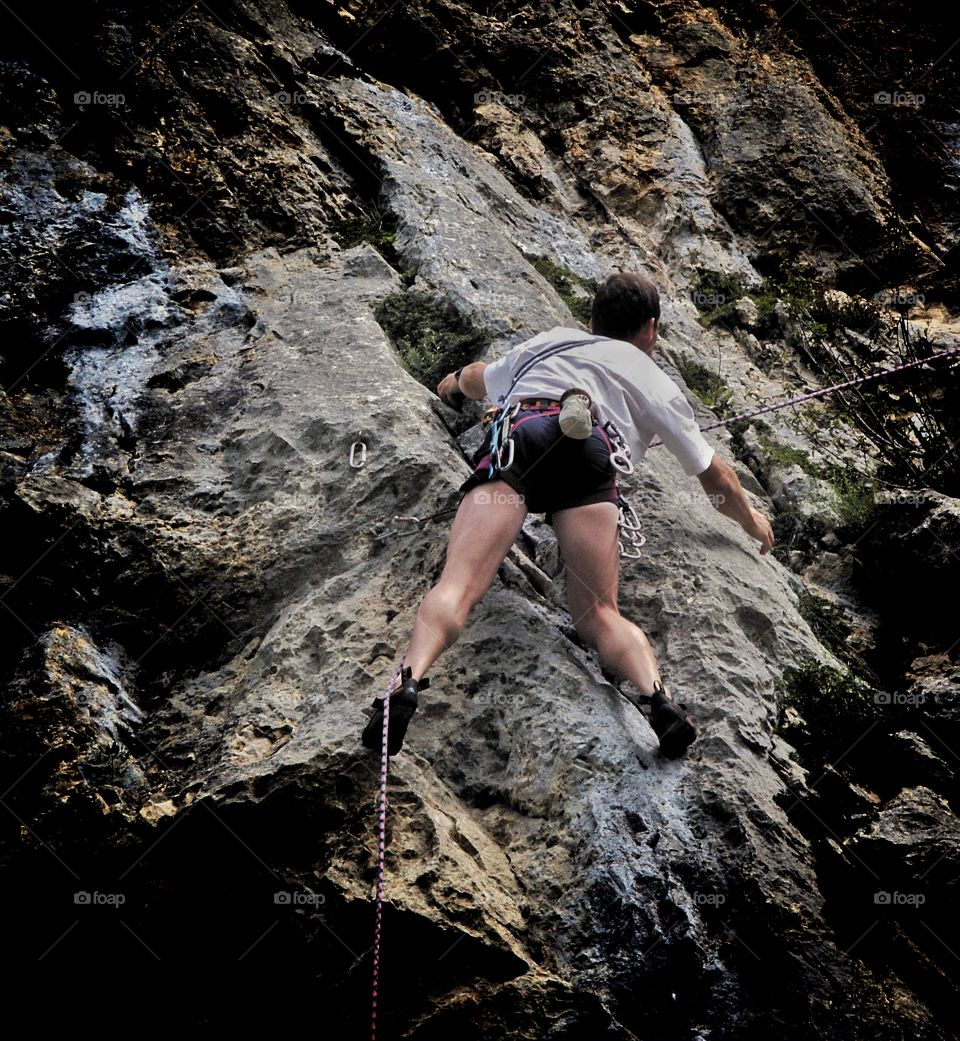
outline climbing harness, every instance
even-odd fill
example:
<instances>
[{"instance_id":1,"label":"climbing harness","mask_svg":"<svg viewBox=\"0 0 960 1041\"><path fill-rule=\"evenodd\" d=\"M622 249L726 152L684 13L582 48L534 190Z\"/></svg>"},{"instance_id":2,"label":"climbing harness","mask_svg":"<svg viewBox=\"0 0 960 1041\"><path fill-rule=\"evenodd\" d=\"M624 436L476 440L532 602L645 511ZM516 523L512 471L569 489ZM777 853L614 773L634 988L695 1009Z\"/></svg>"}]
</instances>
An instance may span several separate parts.
<instances>
[{"instance_id":1,"label":"climbing harness","mask_svg":"<svg viewBox=\"0 0 960 1041\"><path fill-rule=\"evenodd\" d=\"M499 397L498 401L502 404L507 400L520 380L539 362L571 348L610 338L597 335L585 339L566 341L549 346L522 364L507 391Z\"/></svg>"}]
</instances>

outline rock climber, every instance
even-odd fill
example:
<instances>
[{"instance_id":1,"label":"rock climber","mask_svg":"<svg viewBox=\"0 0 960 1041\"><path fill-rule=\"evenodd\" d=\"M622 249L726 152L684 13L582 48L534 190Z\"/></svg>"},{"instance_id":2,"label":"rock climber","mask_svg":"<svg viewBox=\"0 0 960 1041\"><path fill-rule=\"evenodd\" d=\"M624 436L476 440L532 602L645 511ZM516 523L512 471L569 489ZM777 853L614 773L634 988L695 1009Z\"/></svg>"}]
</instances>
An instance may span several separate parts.
<instances>
[{"instance_id":1,"label":"rock climber","mask_svg":"<svg viewBox=\"0 0 960 1041\"><path fill-rule=\"evenodd\" d=\"M472 607L482 599L519 532L528 512L542 513L554 529L565 568L567 602L578 637L597 651L602 665L617 677L630 679L650 706L650 721L665 757L679 757L696 737L694 722L664 687L653 650L644 632L617 609L619 492L610 454L618 449L608 430L619 433L635 462L658 436L690 477L695 475L717 511L737 521L765 555L774 544L770 521L750 504L736 474L705 440L682 390L651 359L658 337L660 302L657 287L640 273L616 272L599 286L591 307L590 332L557 326L524 342L493 363L475 362L443 378L436 390L450 404L458 395L501 402L493 418L521 403L510 427L510 459L498 453L497 426L487 415L487 436L473 457L474 471L459 489L464 493L451 529L443 572L419 606L409 643L391 682L388 754L398 753L431 664L460 637ZM378 697L362 736L364 746L381 749L384 699Z\"/></svg>"}]
</instances>

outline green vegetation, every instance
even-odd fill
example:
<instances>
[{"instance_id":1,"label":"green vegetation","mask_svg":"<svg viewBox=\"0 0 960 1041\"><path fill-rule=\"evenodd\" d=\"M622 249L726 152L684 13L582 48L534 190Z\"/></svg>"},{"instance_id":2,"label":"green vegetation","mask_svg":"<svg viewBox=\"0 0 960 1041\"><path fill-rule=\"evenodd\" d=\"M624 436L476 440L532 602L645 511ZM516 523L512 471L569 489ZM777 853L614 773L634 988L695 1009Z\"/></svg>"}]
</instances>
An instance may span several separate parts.
<instances>
[{"instance_id":1,"label":"green vegetation","mask_svg":"<svg viewBox=\"0 0 960 1041\"><path fill-rule=\"evenodd\" d=\"M685 359L677 359L677 367L685 383L698 398L721 418L726 418L734 414L730 404L732 399L732 392L719 375L700 363Z\"/></svg>"},{"instance_id":2,"label":"green vegetation","mask_svg":"<svg viewBox=\"0 0 960 1041\"><path fill-rule=\"evenodd\" d=\"M868 683L850 671L841 671L817 661L808 661L800 666L787 668L776 685L780 703L778 730L803 754L808 768L822 765L847 752L852 744L881 714L882 696ZM790 708L801 718L791 718Z\"/></svg>"},{"instance_id":3,"label":"green vegetation","mask_svg":"<svg viewBox=\"0 0 960 1041\"><path fill-rule=\"evenodd\" d=\"M691 296L700 313L700 321L706 328L721 323L736 323L734 302L743 297L749 297L757 307L758 317L755 330L759 337L779 338L781 331L775 309L778 299L783 302L791 319L802 323L806 336L821 340L831 340L849 329L869 336L878 330L889 332L891 324L885 319L884 310L875 302L858 296L845 301L827 295L827 288L818 282L796 275L781 280L767 279L758 286L749 286L743 276L698 269L690 286ZM796 346L796 330L789 339L792 346Z\"/></svg>"},{"instance_id":4,"label":"green vegetation","mask_svg":"<svg viewBox=\"0 0 960 1041\"><path fill-rule=\"evenodd\" d=\"M775 337L779 334L779 323L774 310L780 295L771 283L763 283L761 287L749 287L742 276L701 269L696 272L690 287L691 296L700 313L700 321L707 328L720 323L736 323L735 302L745 296L753 301L758 311L758 320L755 328L758 336Z\"/></svg>"},{"instance_id":5,"label":"green vegetation","mask_svg":"<svg viewBox=\"0 0 960 1041\"><path fill-rule=\"evenodd\" d=\"M416 275L415 269L403 270L401 257L395 247L395 235L390 218L380 210L375 209L372 213L363 212L358 215L346 218L330 226L330 234L345 251L363 242L371 243L390 265L401 272L401 279L404 285L411 285Z\"/></svg>"},{"instance_id":6,"label":"green vegetation","mask_svg":"<svg viewBox=\"0 0 960 1041\"><path fill-rule=\"evenodd\" d=\"M787 467L798 464L808 475L816 477L820 475L819 469L807 452L775 441L766 433L758 432L757 439L768 461L772 465Z\"/></svg>"},{"instance_id":7,"label":"green vegetation","mask_svg":"<svg viewBox=\"0 0 960 1041\"><path fill-rule=\"evenodd\" d=\"M591 316L593 296L599 286L595 280L583 277L546 257L530 254L523 252L524 257L554 288L574 317L584 325L588 324Z\"/></svg>"},{"instance_id":8,"label":"green vegetation","mask_svg":"<svg viewBox=\"0 0 960 1041\"><path fill-rule=\"evenodd\" d=\"M706 269L700 269L696 273L690 287L691 296L701 316L701 322L706 328L718 322L732 319L734 314L734 302L746 294L746 283L742 276L711 271Z\"/></svg>"},{"instance_id":9,"label":"green vegetation","mask_svg":"<svg viewBox=\"0 0 960 1041\"><path fill-rule=\"evenodd\" d=\"M786 467L797 465L809 476L827 482L831 488L832 504L840 520L841 528L850 534L863 530L874 520L876 505L873 483L855 468L832 463L817 463L805 451L774 441L767 432L758 432L757 439L770 465Z\"/></svg>"},{"instance_id":10,"label":"green vegetation","mask_svg":"<svg viewBox=\"0 0 960 1041\"><path fill-rule=\"evenodd\" d=\"M436 294L420 291L409 290L388 295L377 308L376 318L392 342L407 370L432 391L444 376L480 356L491 342L491 334L460 313L449 300Z\"/></svg>"},{"instance_id":11,"label":"green vegetation","mask_svg":"<svg viewBox=\"0 0 960 1041\"><path fill-rule=\"evenodd\" d=\"M860 655L853 651L847 642L853 630L844 610L828 600L803 590L798 597L798 611L810 627L817 639L844 663L855 677L866 682L871 674L868 667Z\"/></svg>"},{"instance_id":12,"label":"green vegetation","mask_svg":"<svg viewBox=\"0 0 960 1041\"><path fill-rule=\"evenodd\" d=\"M821 471L826 480L832 485L835 508L840 518L842 527L852 533L864 531L874 520L876 508L876 502L873 484L860 472L852 467L842 467L835 464L821 465Z\"/></svg>"}]
</instances>

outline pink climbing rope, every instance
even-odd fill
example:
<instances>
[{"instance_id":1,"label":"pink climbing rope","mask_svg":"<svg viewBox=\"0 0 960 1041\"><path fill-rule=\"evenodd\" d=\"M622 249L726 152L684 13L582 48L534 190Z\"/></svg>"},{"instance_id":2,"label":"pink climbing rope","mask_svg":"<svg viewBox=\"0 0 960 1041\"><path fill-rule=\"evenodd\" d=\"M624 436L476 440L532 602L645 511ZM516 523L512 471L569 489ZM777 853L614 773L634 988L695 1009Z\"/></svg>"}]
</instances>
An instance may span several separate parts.
<instances>
[{"instance_id":1,"label":"pink climbing rope","mask_svg":"<svg viewBox=\"0 0 960 1041\"><path fill-rule=\"evenodd\" d=\"M384 697L379 802L379 826L378 857L375 904L375 920L373 954L372 998L371 1019L371 1041L376 1041L382 908L385 861L385 850L388 760L388 735L390 698L396 683L397 677L401 677L405 656L398 665L391 679Z\"/></svg>"},{"instance_id":2,"label":"pink climbing rope","mask_svg":"<svg viewBox=\"0 0 960 1041\"><path fill-rule=\"evenodd\" d=\"M757 416L821 397L829 394L883 378L895 373L917 367L939 359L960 353L960 345L933 354L928 357L911 361L864 376L858 377L845 382L802 394L786 400L757 408L732 417L709 424L700 428L702 433L737 422L757 417ZM651 443L650 447L662 445L662 441L658 440Z\"/></svg>"}]
</instances>

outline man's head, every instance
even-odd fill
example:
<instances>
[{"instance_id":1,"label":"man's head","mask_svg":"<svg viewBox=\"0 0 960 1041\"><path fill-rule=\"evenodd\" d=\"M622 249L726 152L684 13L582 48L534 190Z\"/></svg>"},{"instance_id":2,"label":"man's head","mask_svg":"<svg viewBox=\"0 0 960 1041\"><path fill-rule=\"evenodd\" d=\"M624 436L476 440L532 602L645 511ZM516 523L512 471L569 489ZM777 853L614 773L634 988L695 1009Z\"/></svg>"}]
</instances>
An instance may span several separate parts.
<instances>
[{"instance_id":1,"label":"man's head","mask_svg":"<svg viewBox=\"0 0 960 1041\"><path fill-rule=\"evenodd\" d=\"M649 354L655 345L660 314L660 302L657 287L641 274L632 272L617 272L608 276L599 287L593 299L590 327L595 334L633 343Z\"/></svg>"}]
</instances>

